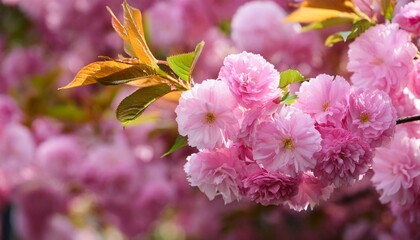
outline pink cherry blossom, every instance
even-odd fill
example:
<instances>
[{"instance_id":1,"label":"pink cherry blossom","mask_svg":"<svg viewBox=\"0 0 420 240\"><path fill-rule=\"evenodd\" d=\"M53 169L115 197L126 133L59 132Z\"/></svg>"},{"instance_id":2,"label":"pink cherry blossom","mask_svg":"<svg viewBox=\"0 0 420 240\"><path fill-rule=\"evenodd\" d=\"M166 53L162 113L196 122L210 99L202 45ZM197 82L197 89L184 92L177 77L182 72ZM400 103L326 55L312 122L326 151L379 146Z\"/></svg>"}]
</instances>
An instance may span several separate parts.
<instances>
[{"instance_id":1,"label":"pink cherry blossom","mask_svg":"<svg viewBox=\"0 0 420 240\"><path fill-rule=\"evenodd\" d=\"M21 121L23 116L23 115L16 102L10 97L6 95L0 94L0 130L6 126L6 124L12 123L17 123Z\"/></svg>"},{"instance_id":2,"label":"pink cherry blossom","mask_svg":"<svg viewBox=\"0 0 420 240\"><path fill-rule=\"evenodd\" d=\"M420 140L415 138L409 138L406 132L402 131L399 131L391 142L389 146L377 148L373 164L373 168L374 174L372 178L372 182L377 190L381 195L379 200L383 203L387 203L391 201L398 202L403 205L412 203L420 187Z\"/></svg>"},{"instance_id":3,"label":"pink cherry blossom","mask_svg":"<svg viewBox=\"0 0 420 240\"><path fill-rule=\"evenodd\" d=\"M349 95L349 112L346 120L347 128L350 131L363 139L373 147L380 146L384 140L388 140L393 135L396 123L396 111L392 104L390 97L385 92L378 90L360 89L356 89Z\"/></svg>"},{"instance_id":4,"label":"pink cherry blossom","mask_svg":"<svg viewBox=\"0 0 420 240\"><path fill-rule=\"evenodd\" d=\"M4 130L0 132L0 167L16 173L15 176L17 176L21 170L33 162L35 154L35 150L36 146L32 135L29 129L22 125L16 123L12 124L8 124Z\"/></svg>"},{"instance_id":5,"label":"pink cherry blossom","mask_svg":"<svg viewBox=\"0 0 420 240\"><path fill-rule=\"evenodd\" d=\"M410 91L416 98L420 98L420 61L418 60L416 61L415 62L415 70L413 73L411 78L409 79L407 87ZM420 4L420 1L419 2Z\"/></svg>"},{"instance_id":6,"label":"pink cherry blossom","mask_svg":"<svg viewBox=\"0 0 420 240\"><path fill-rule=\"evenodd\" d=\"M412 204L400 205L398 202L392 201L390 205L391 210L396 219L393 226L393 235L400 239L416 239L420 238L420 232L418 231L418 227L420 223L420 196L417 196Z\"/></svg>"},{"instance_id":7,"label":"pink cherry blossom","mask_svg":"<svg viewBox=\"0 0 420 240\"><path fill-rule=\"evenodd\" d=\"M401 28L411 33L418 35L420 34L420 1L415 1L407 4L401 8L399 10L395 16L394 15L393 22L394 22L400 25Z\"/></svg>"},{"instance_id":8,"label":"pink cherry blossom","mask_svg":"<svg viewBox=\"0 0 420 240\"><path fill-rule=\"evenodd\" d=\"M206 150L192 155L188 157L184 168L191 186L197 186L211 201L218 195L222 195L225 204L241 199L238 182L240 174L243 170L241 166L235 149L222 148L211 151Z\"/></svg>"},{"instance_id":9,"label":"pink cherry blossom","mask_svg":"<svg viewBox=\"0 0 420 240\"><path fill-rule=\"evenodd\" d=\"M312 209L318 204L322 201L326 201L330 196L334 189L333 185L325 185L322 181L312 175L314 174L310 172L307 172L301 175L300 183L298 189L298 193L293 197L285 203L292 209L298 211L307 210L308 206Z\"/></svg>"},{"instance_id":10,"label":"pink cherry blossom","mask_svg":"<svg viewBox=\"0 0 420 240\"><path fill-rule=\"evenodd\" d=\"M182 43L185 30L185 24L182 24L183 20L183 9L180 5L170 1L160 1L155 4L148 10L147 15L147 20L149 25L151 39L154 45L164 50L167 50L178 45Z\"/></svg>"},{"instance_id":11,"label":"pink cherry blossom","mask_svg":"<svg viewBox=\"0 0 420 240\"><path fill-rule=\"evenodd\" d=\"M245 52L238 54L233 54L226 57L223 65L219 73L219 78L226 82L229 86L230 91L231 91L242 105L248 108L260 102L265 102L280 97L280 89L278 88L279 80L279 74L271 63L267 62L262 56L256 54Z\"/></svg>"},{"instance_id":12,"label":"pink cherry blossom","mask_svg":"<svg viewBox=\"0 0 420 240\"><path fill-rule=\"evenodd\" d=\"M334 77L326 74L321 74L307 82L303 82L298 93L298 99L295 106L311 116L319 124L332 124L335 126L341 126L343 119L346 115L348 107L348 98L350 91L350 85L343 77L339 76Z\"/></svg>"},{"instance_id":13,"label":"pink cherry blossom","mask_svg":"<svg viewBox=\"0 0 420 240\"><path fill-rule=\"evenodd\" d=\"M196 84L191 90L183 92L179 101L179 105L174 109L177 115L176 120L178 124L179 133L184 136L188 136L188 145L202 149L204 148L211 149L218 147L226 146L228 140L233 140L237 137L242 119L242 112L235 97L233 96L225 82L216 80L207 80L200 84Z\"/></svg>"},{"instance_id":14,"label":"pink cherry blossom","mask_svg":"<svg viewBox=\"0 0 420 240\"><path fill-rule=\"evenodd\" d=\"M278 109L282 107L282 105L280 105L275 101L269 101L266 103L255 104L252 108L245 111L244 116L238 138L241 142L247 146L251 146L255 135L256 128L260 123L266 119L271 117Z\"/></svg>"},{"instance_id":15,"label":"pink cherry blossom","mask_svg":"<svg viewBox=\"0 0 420 240\"><path fill-rule=\"evenodd\" d=\"M271 1L252 1L241 6L237 11L233 17L231 25L232 31L232 40L240 51L248 51L262 54L264 56L269 57L273 52L277 52L279 46L281 47L290 40L287 40L292 36L297 34L299 30L299 25L295 24L286 24L281 21L287 14L279 5Z\"/></svg>"},{"instance_id":16,"label":"pink cherry blossom","mask_svg":"<svg viewBox=\"0 0 420 240\"><path fill-rule=\"evenodd\" d=\"M85 148L77 138L72 136L59 136L57 137L51 138L41 143L36 150L36 161L41 167L44 173L45 174L57 179L65 181L72 181L76 180L79 175L80 167L85 156L84 152Z\"/></svg>"},{"instance_id":17,"label":"pink cherry blossom","mask_svg":"<svg viewBox=\"0 0 420 240\"><path fill-rule=\"evenodd\" d=\"M136 160L127 145L123 138L118 138L118 140L112 143L98 143L89 148L86 159L79 165L80 169L78 173L82 182L86 188L95 193L99 197L101 201L108 201L108 199L113 199L113 201L125 201L126 197L137 191L139 182L139 172L137 167ZM122 192L125 194L116 194Z\"/></svg>"},{"instance_id":18,"label":"pink cherry blossom","mask_svg":"<svg viewBox=\"0 0 420 240\"><path fill-rule=\"evenodd\" d=\"M397 112L397 118L401 118L420 114L420 106L415 102L419 101L406 89L399 94L393 96L392 100L395 108ZM396 129L405 129L410 137L416 137L420 136L420 121L414 121L412 122L405 123L397 126Z\"/></svg>"},{"instance_id":19,"label":"pink cherry blossom","mask_svg":"<svg viewBox=\"0 0 420 240\"><path fill-rule=\"evenodd\" d=\"M257 128L255 135L255 141L253 145L253 158L266 169L270 171L280 170L287 174L294 176L301 172L312 170L316 163L313 158L313 154L321 149L321 138L319 133L315 128L314 121L309 115L304 113L297 109L290 107L284 107L279 114L276 114L273 119L269 119L262 122Z\"/></svg>"},{"instance_id":20,"label":"pink cherry blossom","mask_svg":"<svg viewBox=\"0 0 420 240\"><path fill-rule=\"evenodd\" d=\"M351 80L355 87L364 87L383 90L389 94L397 93L403 89L407 84L409 74L414 70L414 65L413 60L418 49L410 41L409 34L403 30L398 29L398 24L389 24L385 25L378 25L370 28L350 44L348 53L349 59L347 69L353 73Z\"/></svg>"},{"instance_id":21,"label":"pink cherry blossom","mask_svg":"<svg viewBox=\"0 0 420 240\"><path fill-rule=\"evenodd\" d=\"M252 173L244 179L242 181L243 186L246 197L247 196L252 200L265 206L270 205L280 205L285 201L296 195L298 190L297 188L299 183L298 178L294 177L287 176L282 173L278 171L274 172L268 172L265 170L261 169Z\"/></svg>"},{"instance_id":22,"label":"pink cherry blossom","mask_svg":"<svg viewBox=\"0 0 420 240\"><path fill-rule=\"evenodd\" d=\"M369 168L372 161L372 153L368 144L359 137L351 134L349 131L339 128L321 127L317 128L320 132L322 137L322 150L313 155L317 162L313 174L328 184L332 183L337 187L344 185L348 185L353 183L366 173Z\"/></svg>"}]
</instances>

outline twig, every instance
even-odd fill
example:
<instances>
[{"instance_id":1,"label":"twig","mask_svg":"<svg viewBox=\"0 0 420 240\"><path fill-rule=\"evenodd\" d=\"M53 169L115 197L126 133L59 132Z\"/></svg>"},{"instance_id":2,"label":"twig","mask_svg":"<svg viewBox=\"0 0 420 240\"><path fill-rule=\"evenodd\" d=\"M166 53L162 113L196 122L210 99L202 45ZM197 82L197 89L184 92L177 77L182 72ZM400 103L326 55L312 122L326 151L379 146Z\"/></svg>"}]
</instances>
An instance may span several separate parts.
<instances>
[{"instance_id":1,"label":"twig","mask_svg":"<svg viewBox=\"0 0 420 240\"><path fill-rule=\"evenodd\" d=\"M418 121L420 120L420 115L415 115L413 116L405 117L398 119L397 119L396 123L397 125L400 124L409 122Z\"/></svg>"}]
</instances>

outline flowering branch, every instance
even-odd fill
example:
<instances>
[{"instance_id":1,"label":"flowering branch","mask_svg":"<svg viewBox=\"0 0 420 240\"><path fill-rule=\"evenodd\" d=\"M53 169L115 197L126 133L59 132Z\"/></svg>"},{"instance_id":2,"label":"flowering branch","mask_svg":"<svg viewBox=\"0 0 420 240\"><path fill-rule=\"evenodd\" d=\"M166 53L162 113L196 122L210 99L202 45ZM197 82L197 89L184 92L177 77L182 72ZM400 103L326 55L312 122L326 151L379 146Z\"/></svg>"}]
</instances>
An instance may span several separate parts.
<instances>
[{"instance_id":1,"label":"flowering branch","mask_svg":"<svg viewBox=\"0 0 420 240\"><path fill-rule=\"evenodd\" d=\"M415 116L411 116L398 119L396 122L397 125L400 124L409 122L418 121L420 120L420 115L413 115Z\"/></svg>"}]
</instances>

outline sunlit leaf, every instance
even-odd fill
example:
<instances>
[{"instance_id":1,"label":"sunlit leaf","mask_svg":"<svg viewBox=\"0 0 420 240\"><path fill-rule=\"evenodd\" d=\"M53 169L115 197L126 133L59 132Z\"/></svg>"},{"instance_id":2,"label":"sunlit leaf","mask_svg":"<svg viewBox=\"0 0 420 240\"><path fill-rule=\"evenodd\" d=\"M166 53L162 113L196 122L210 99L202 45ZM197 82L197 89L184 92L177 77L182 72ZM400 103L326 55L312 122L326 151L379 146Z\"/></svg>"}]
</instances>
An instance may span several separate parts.
<instances>
[{"instance_id":1,"label":"sunlit leaf","mask_svg":"<svg viewBox=\"0 0 420 240\"><path fill-rule=\"evenodd\" d=\"M327 37L326 41L325 39L325 44L326 46L330 47L337 43L341 42L345 42L350 34L352 32L350 31L345 31L343 32L339 32L331 35Z\"/></svg>"},{"instance_id":2,"label":"sunlit leaf","mask_svg":"<svg viewBox=\"0 0 420 240\"><path fill-rule=\"evenodd\" d=\"M301 31L303 32L311 30L318 30L323 29L328 27L337 25L348 24L353 22L353 19L347 18L329 18L331 19L327 19L320 22L315 22L306 26L302 27Z\"/></svg>"},{"instance_id":3,"label":"sunlit leaf","mask_svg":"<svg viewBox=\"0 0 420 240\"><path fill-rule=\"evenodd\" d=\"M392 21L393 14L396 3L396 1L394 0L382 0L381 3L381 12L382 14L387 20Z\"/></svg>"},{"instance_id":4,"label":"sunlit leaf","mask_svg":"<svg viewBox=\"0 0 420 240\"><path fill-rule=\"evenodd\" d=\"M330 9L317 8L307 7L301 7L296 10L286 17L283 21L286 22L294 22L307 23L320 22L329 19L334 18L338 18L357 19L359 18L356 14L348 12L343 12L338 10Z\"/></svg>"},{"instance_id":5,"label":"sunlit leaf","mask_svg":"<svg viewBox=\"0 0 420 240\"><path fill-rule=\"evenodd\" d=\"M162 97L163 99L173 102L178 102L180 97L182 93L181 91L174 91L172 92L171 92Z\"/></svg>"},{"instance_id":6,"label":"sunlit leaf","mask_svg":"<svg viewBox=\"0 0 420 240\"><path fill-rule=\"evenodd\" d=\"M279 88L286 90L287 86L293 83L297 82L301 82L305 80L305 78L299 71L291 69L288 69L288 70L281 72L280 75Z\"/></svg>"},{"instance_id":7,"label":"sunlit leaf","mask_svg":"<svg viewBox=\"0 0 420 240\"><path fill-rule=\"evenodd\" d=\"M142 17L141 12L137 9L132 7L124 0L123 4L124 14L124 27L126 31L127 35L127 41L130 45L135 55L142 63L156 67L157 61L154 57L149 49L145 40L142 22Z\"/></svg>"},{"instance_id":8,"label":"sunlit leaf","mask_svg":"<svg viewBox=\"0 0 420 240\"><path fill-rule=\"evenodd\" d=\"M196 47L194 52L187 53L176 55L171 56L167 58L167 61L170 67L181 79L185 81L190 82L191 76L191 74L200 55L204 46L204 42L200 42Z\"/></svg>"},{"instance_id":9,"label":"sunlit leaf","mask_svg":"<svg viewBox=\"0 0 420 240\"><path fill-rule=\"evenodd\" d=\"M125 98L119 105L116 112L117 119L125 125L129 122L140 116L147 107L158 99L171 91L171 89L168 85L164 84L161 84L142 88L136 91L132 94Z\"/></svg>"},{"instance_id":10,"label":"sunlit leaf","mask_svg":"<svg viewBox=\"0 0 420 240\"><path fill-rule=\"evenodd\" d=\"M293 94L290 94L288 91L287 94L285 94L282 98L280 102L284 104L290 105L296 102L297 98L297 95Z\"/></svg>"},{"instance_id":11,"label":"sunlit leaf","mask_svg":"<svg viewBox=\"0 0 420 240\"><path fill-rule=\"evenodd\" d=\"M372 23L367 20L363 19L359 21L358 21L355 23L353 25L350 36L348 37L351 39L353 39L359 36L372 26Z\"/></svg>"},{"instance_id":12,"label":"sunlit leaf","mask_svg":"<svg viewBox=\"0 0 420 240\"><path fill-rule=\"evenodd\" d=\"M176 139L175 142L171 148L165 153L160 157L164 157L174 152L179 149L188 145L187 142L187 138L179 135Z\"/></svg>"},{"instance_id":13,"label":"sunlit leaf","mask_svg":"<svg viewBox=\"0 0 420 240\"><path fill-rule=\"evenodd\" d=\"M115 61L100 61L91 63L84 67L77 73L75 77L70 83L63 87L58 89L64 89L92 84L97 82L98 79L105 78L117 72L119 72L125 69L132 67L134 65L131 65Z\"/></svg>"},{"instance_id":14,"label":"sunlit leaf","mask_svg":"<svg viewBox=\"0 0 420 240\"><path fill-rule=\"evenodd\" d=\"M112 19L111 20L112 25L114 29L124 41L125 40L127 39L127 34L124 27L120 22L113 12L112 11L107 5L106 7L107 11L111 14Z\"/></svg>"},{"instance_id":15,"label":"sunlit leaf","mask_svg":"<svg viewBox=\"0 0 420 240\"><path fill-rule=\"evenodd\" d=\"M353 12L353 6L354 4L352 0L306 0L301 3L302 8L303 7L319 8L328 9L332 9L344 12Z\"/></svg>"},{"instance_id":16,"label":"sunlit leaf","mask_svg":"<svg viewBox=\"0 0 420 240\"><path fill-rule=\"evenodd\" d=\"M332 46L336 43L341 42L345 42L349 40L355 39L368 29L368 28L373 25L367 20L363 19L353 24L352 29L351 31L345 31L336 33L331 35L326 39L325 44L327 46Z\"/></svg>"},{"instance_id":17,"label":"sunlit leaf","mask_svg":"<svg viewBox=\"0 0 420 240\"><path fill-rule=\"evenodd\" d=\"M129 56L135 57L139 59L141 63L152 66L152 67L156 67L157 61L152 54L146 43L144 33L142 21L142 17L141 12L137 9L132 7L124 0L123 4L124 16L124 25L122 25L110 8L106 8L110 13L112 17L112 25L115 30L124 41L124 49Z\"/></svg>"},{"instance_id":18,"label":"sunlit leaf","mask_svg":"<svg viewBox=\"0 0 420 240\"><path fill-rule=\"evenodd\" d=\"M150 78L155 77L156 73L153 68L147 65L143 64L138 64L136 65L131 65L131 66L112 73L112 74L102 77L96 79L97 82L104 85L117 85L126 83L138 80L141 80Z\"/></svg>"}]
</instances>

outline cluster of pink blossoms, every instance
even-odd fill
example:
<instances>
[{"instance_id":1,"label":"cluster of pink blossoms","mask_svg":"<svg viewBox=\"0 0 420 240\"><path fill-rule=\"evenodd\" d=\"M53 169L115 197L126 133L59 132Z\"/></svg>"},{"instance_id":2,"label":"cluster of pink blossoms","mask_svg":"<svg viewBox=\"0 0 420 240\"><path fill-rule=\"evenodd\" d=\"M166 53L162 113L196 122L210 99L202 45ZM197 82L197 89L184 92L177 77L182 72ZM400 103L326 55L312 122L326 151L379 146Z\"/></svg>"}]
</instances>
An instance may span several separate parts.
<instances>
[{"instance_id":1,"label":"cluster of pink blossoms","mask_svg":"<svg viewBox=\"0 0 420 240\"><path fill-rule=\"evenodd\" d=\"M210 79L194 85L192 89L183 93L176 110L179 133L188 137L188 144L198 148L199 152L188 157L185 168L190 184L197 187L211 199L220 194L226 203L243 199L249 199L263 205L277 205L284 204L296 210L301 210L327 199L336 187L346 186L360 179L371 166L373 156L372 149L379 146L393 135L397 115L390 97L385 92L378 90L373 91L362 88L351 88L349 83L342 77L323 74L304 82L297 93L298 99L294 105L285 105L280 102L281 92L278 87L280 77L274 66L265 60L262 56L246 52L227 56L216 80Z\"/></svg>"}]
</instances>

